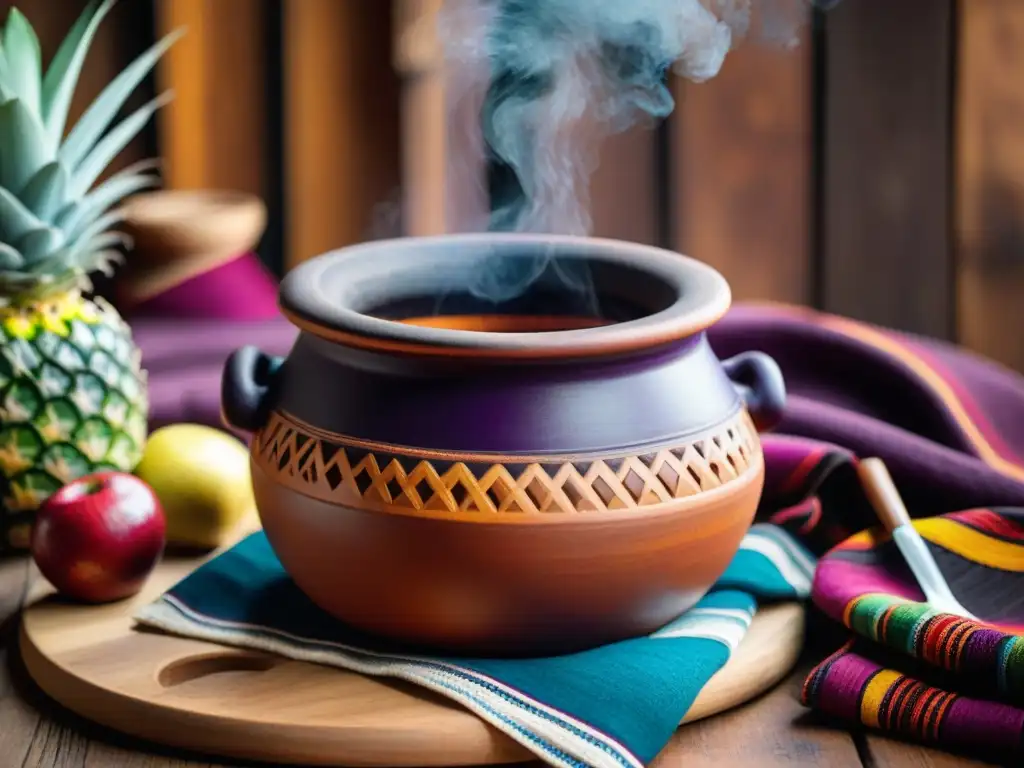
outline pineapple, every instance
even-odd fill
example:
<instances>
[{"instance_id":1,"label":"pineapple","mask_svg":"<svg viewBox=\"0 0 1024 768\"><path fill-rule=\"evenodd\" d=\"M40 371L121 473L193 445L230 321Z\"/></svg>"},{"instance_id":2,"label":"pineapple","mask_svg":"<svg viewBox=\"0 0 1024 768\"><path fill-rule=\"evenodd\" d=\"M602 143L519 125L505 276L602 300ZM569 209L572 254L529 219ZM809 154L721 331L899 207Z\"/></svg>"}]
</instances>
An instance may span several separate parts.
<instances>
[{"instance_id":1,"label":"pineapple","mask_svg":"<svg viewBox=\"0 0 1024 768\"><path fill-rule=\"evenodd\" d=\"M96 185L104 170L167 99L160 97L133 112L108 131L128 97L179 35L168 35L138 57L106 87L67 134L65 130L70 103L86 55L98 27L117 0L93 0L75 22L43 74L38 38L24 15L12 8L0 32L0 552L26 548L35 511L52 492L77 477L99 470L133 471L146 441L148 406L146 376L128 326L109 304L89 297L91 272L109 273L124 237L110 230L122 219L113 207L127 196L156 184L153 162L135 165Z\"/></svg>"}]
</instances>

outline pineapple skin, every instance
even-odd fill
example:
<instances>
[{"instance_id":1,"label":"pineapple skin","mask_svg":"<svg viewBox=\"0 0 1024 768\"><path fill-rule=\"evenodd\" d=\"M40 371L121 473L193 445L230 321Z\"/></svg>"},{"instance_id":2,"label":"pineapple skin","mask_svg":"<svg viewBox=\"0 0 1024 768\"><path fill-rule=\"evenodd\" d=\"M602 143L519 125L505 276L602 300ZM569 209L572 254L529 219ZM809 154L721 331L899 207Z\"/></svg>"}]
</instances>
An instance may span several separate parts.
<instances>
[{"instance_id":1,"label":"pineapple skin","mask_svg":"<svg viewBox=\"0 0 1024 768\"><path fill-rule=\"evenodd\" d=\"M133 472L145 448L149 404L146 372L141 366L141 353L132 340L131 330L115 309L102 299L86 299L77 291L69 291L36 303L0 309L0 555L27 550L36 511L53 492L74 479L99 471Z\"/></svg>"}]
</instances>

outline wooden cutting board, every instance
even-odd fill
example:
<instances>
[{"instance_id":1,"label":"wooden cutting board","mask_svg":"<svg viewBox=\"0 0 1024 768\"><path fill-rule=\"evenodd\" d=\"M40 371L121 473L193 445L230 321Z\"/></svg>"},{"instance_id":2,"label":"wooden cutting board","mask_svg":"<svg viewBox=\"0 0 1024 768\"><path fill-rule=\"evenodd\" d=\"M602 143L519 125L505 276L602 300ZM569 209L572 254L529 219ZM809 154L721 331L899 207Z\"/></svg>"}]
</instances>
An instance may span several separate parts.
<instances>
[{"instance_id":1,"label":"wooden cutting board","mask_svg":"<svg viewBox=\"0 0 1024 768\"><path fill-rule=\"evenodd\" d=\"M527 750L461 707L418 687L269 655L134 629L130 617L135 607L156 598L207 558L165 558L140 594L128 601L100 606L74 605L56 600L42 577L21 622L20 648L29 673L49 696L87 719L157 743L220 756L284 763L327 766L443 766L512 763L532 759ZM704 718L747 701L780 681L797 661L803 639L804 611L799 604L784 604L761 610L736 653L702 691L683 723ZM256 528L254 519L238 532L239 537Z\"/></svg>"}]
</instances>

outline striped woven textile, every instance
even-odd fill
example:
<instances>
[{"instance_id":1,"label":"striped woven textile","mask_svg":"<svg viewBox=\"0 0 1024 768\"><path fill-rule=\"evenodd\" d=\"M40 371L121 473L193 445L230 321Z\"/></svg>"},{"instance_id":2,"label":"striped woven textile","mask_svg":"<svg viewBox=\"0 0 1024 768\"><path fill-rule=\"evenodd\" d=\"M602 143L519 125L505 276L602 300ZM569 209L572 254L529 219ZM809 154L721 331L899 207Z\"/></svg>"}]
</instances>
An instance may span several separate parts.
<instances>
[{"instance_id":1,"label":"striped woven textile","mask_svg":"<svg viewBox=\"0 0 1024 768\"><path fill-rule=\"evenodd\" d=\"M717 352L728 355L743 348L760 348L776 356L783 368L793 397L778 433L764 438L769 478L762 517L795 534L819 557L812 588L813 605L848 630L851 639L810 673L801 691L803 704L844 724L863 726L928 744L1019 761L1024 759L1024 458L1024 378L955 347L811 311L782 306L744 307L737 309L710 335ZM881 530L855 476L857 458L877 455L885 460L922 535L960 602L981 621L970 621L931 610L888 534Z\"/></svg>"},{"instance_id":2,"label":"striped woven textile","mask_svg":"<svg viewBox=\"0 0 1024 768\"><path fill-rule=\"evenodd\" d=\"M1024 511L979 509L916 522L957 596L971 612L984 617L982 623L935 611L924 602L891 539L875 531L858 534L833 549L818 565L812 600L827 613L855 633L856 638L815 668L804 683L802 702L835 717L924 741L963 749L1005 752L1022 751L1024 743Z\"/></svg>"}]
</instances>

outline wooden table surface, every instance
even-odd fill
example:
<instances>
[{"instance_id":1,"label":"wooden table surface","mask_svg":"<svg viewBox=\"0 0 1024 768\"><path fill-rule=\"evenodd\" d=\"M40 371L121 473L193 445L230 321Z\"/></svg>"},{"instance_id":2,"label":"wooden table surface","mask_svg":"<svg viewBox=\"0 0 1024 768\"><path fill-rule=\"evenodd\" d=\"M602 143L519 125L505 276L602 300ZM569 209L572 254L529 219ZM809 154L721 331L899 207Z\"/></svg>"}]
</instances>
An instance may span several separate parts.
<instances>
[{"instance_id":1,"label":"wooden table surface","mask_svg":"<svg viewBox=\"0 0 1024 768\"><path fill-rule=\"evenodd\" d=\"M828 766L832 768L893 768L897 767L942 768L981 766L986 764L868 734L850 733L820 723L799 704L797 697L801 680L814 659L809 657L789 679L771 692L741 708L683 728L655 763L653 768L755 766L759 768L803 766ZM31 580L40 577L26 558L0 559L0 768L188 768L251 765L177 753L152 745L135 742L86 722L56 705L35 688L17 659L17 616Z\"/></svg>"}]
</instances>

